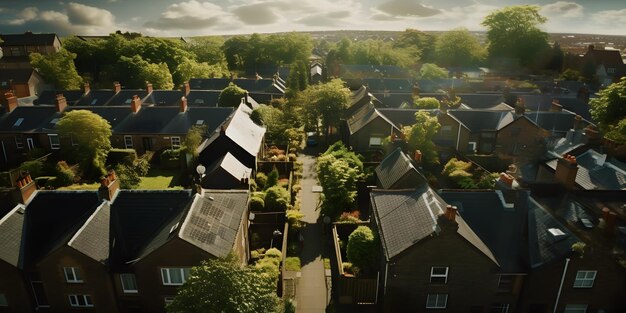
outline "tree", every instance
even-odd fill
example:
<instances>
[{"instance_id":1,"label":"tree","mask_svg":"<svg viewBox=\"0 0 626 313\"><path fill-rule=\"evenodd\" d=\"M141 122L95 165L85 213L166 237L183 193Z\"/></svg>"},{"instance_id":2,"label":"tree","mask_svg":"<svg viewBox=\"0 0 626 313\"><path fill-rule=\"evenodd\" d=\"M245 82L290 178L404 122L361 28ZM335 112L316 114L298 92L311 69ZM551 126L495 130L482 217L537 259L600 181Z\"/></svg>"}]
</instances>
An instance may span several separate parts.
<instances>
[{"instance_id":1,"label":"tree","mask_svg":"<svg viewBox=\"0 0 626 313\"><path fill-rule=\"evenodd\" d=\"M150 82L155 89L172 89L174 86L170 71L165 63L154 64L145 60L139 55L135 55L132 57L121 56L115 68L115 76L122 77L120 81L127 88L145 88L146 82Z\"/></svg>"},{"instance_id":2,"label":"tree","mask_svg":"<svg viewBox=\"0 0 626 313\"><path fill-rule=\"evenodd\" d=\"M218 107L237 107L241 103L241 99L246 95L246 90L243 89L231 82L228 87L224 88L220 93L218 100Z\"/></svg>"},{"instance_id":3,"label":"tree","mask_svg":"<svg viewBox=\"0 0 626 313\"><path fill-rule=\"evenodd\" d=\"M232 255L223 259L214 259L203 261L201 265L192 268L187 282L179 288L173 303L167 306L167 312L174 313L237 312L241 313L274 312L278 304L278 299L275 293L275 279L262 270L249 266L241 267Z\"/></svg>"},{"instance_id":4,"label":"tree","mask_svg":"<svg viewBox=\"0 0 626 313\"><path fill-rule=\"evenodd\" d=\"M185 58L180 64L177 69L177 74L181 81L188 81L192 78L219 78L223 77L228 76L229 73L225 67L220 64L210 65L207 62L199 63L192 59Z\"/></svg>"},{"instance_id":5,"label":"tree","mask_svg":"<svg viewBox=\"0 0 626 313\"><path fill-rule=\"evenodd\" d=\"M377 262L379 247L377 238L369 227L365 226L359 226L349 235L346 254L350 262L364 272L368 272L375 269Z\"/></svg>"},{"instance_id":6,"label":"tree","mask_svg":"<svg viewBox=\"0 0 626 313\"><path fill-rule=\"evenodd\" d=\"M268 143L279 144L286 144L285 131L289 125L285 123L283 110L270 106L260 106L252 112L250 116L253 121L258 124L266 127L266 140Z\"/></svg>"},{"instance_id":7,"label":"tree","mask_svg":"<svg viewBox=\"0 0 626 313\"><path fill-rule=\"evenodd\" d=\"M448 76L448 71L444 68L442 68L434 64L430 63L424 63L420 69L418 76L421 79L435 80L436 79L446 79Z\"/></svg>"},{"instance_id":8,"label":"tree","mask_svg":"<svg viewBox=\"0 0 626 313\"><path fill-rule=\"evenodd\" d=\"M590 108L590 112L593 119L597 124L600 130L604 132L608 132L611 130L610 126L617 125L626 115L626 77L622 77L619 82L614 83L598 93L599 97L592 99L589 104Z\"/></svg>"},{"instance_id":9,"label":"tree","mask_svg":"<svg viewBox=\"0 0 626 313\"><path fill-rule=\"evenodd\" d=\"M188 132L182 144L182 148L184 152L191 155L194 159L198 157L198 153L197 149L200 145L207 131L207 127L204 125L200 126L195 124Z\"/></svg>"},{"instance_id":10,"label":"tree","mask_svg":"<svg viewBox=\"0 0 626 313\"><path fill-rule=\"evenodd\" d=\"M417 97L415 98L414 99L414 104L416 108L421 109L439 109L440 107L440 101L433 97L425 97L421 98Z\"/></svg>"},{"instance_id":11,"label":"tree","mask_svg":"<svg viewBox=\"0 0 626 313\"><path fill-rule=\"evenodd\" d=\"M112 134L110 124L104 119L98 115L87 110L74 110L64 114L56 126L60 137L65 138L72 138L73 142L78 144L74 147L76 156L81 160L81 168L87 175L95 178L99 177L105 173L105 163L107 155L111 148L110 138Z\"/></svg>"},{"instance_id":12,"label":"tree","mask_svg":"<svg viewBox=\"0 0 626 313\"><path fill-rule=\"evenodd\" d=\"M622 118L617 124L618 125L610 125L609 127L609 131L604 136L615 141L618 143L622 144L626 144L626 118Z\"/></svg>"},{"instance_id":13,"label":"tree","mask_svg":"<svg viewBox=\"0 0 626 313\"><path fill-rule=\"evenodd\" d=\"M421 59L421 61L426 62L433 62L435 54L435 44L436 40L435 36L426 33L415 29L407 29L397 37L399 38L394 42L394 47L409 48L414 48L413 56L417 61Z\"/></svg>"},{"instance_id":14,"label":"tree","mask_svg":"<svg viewBox=\"0 0 626 313\"><path fill-rule=\"evenodd\" d=\"M557 73L560 73L563 68L564 60L565 57L563 52L558 42L555 42L551 50L550 61L548 65L547 64L547 69L551 70Z\"/></svg>"},{"instance_id":15,"label":"tree","mask_svg":"<svg viewBox=\"0 0 626 313\"><path fill-rule=\"evenodd\" d=\"M540 7L532 5L520 5L518 6L511 6L495 11L490 14L483 20L482 25L487 27L488 51L492 61L498 58L513 58L519 60L521 65L529 67L535 65L539 62L546 62L539 56L544 56L549 47L547 33L546 33L537 28L548 20L539 13Z\"/></svg>"},{"instance_id":16,"label":"tree","mask_svg":"<svg viewBox=\"0 0 626 313\"><path fill-rule=\"evenodd\" d=\"M568 81L579 81L583 79L582 75L579 71L571 69L567 69L563 71L564 72L560 75L560 79L562 79Z\"/></svg>"},{"instance_id":17,"label":"tree","mask_svg":"<svg viewBox=\"0 0 626 313\"><path fill-rule=\"evenodd\" d=\"M265 203L265 207L266 211L271 212L283 212L287 210L289 205L290 197L289 192L284 188L280 186L272 186L266 190L266 194L264 199Z\"/></svg>"},{"instance_id":18,"label":"tree","mask_svg":"<svg viewBox=\"0 0 626 313\"><path fill-rule=\"evenodd\" d=\"M224 52L222 48L224 44L224 39L220 36L210 36L206 37L195 37L186 45L190 52L192 52L196 57L198 62L205 62L209 64L219 64L226 63Z\"/></svg>"},{"instance_id":19,"label":"tree","mask_svg":"<svg viewBox=\"0 0 626 313\"><path fill-rule=\"evenodd\" d=\"M422 154L422 159L425 164L435 164L439 163L436 149L432 139L437 133L440 127L440 123L438 122L437 117L430 116L428 112L420 111L415 113L416 123L411 126L405 126L402 131L407 141L409 148L412 152L420 150Z\"/></svg>"},{"instance_id":20,"label":"tree","mask_svg":"<svg viewBox=\"0 0 626 313\"><path fill-rule=\"evenodd\" d=\"M437 38L436 49L436 56L439 63L445 66L455 66L453 67L476 65L480 63L485 56L485 50L481 45L476 37L470 33L466 28L460 28L443 33Z\"/></svg>"},{"instance_id":21,"label":"tree","mask_svg":"<svg viewBox=\"0 0 626 313\"><path fill-rule=\"evenodd\" d=\"M30 53L30 64L39 72L46 82L53 84L57 89L68 90L75 90L80 89L82 83L82 79L78 74L74 62L76 55L62 48L58 51L47 55L43 55L38 53Z\"/></svg>"},{"instance_id":22,"label":"tree","mask_svg":"<svg viewBox=\"0 0 626 313\"><path fill-rule=\"evenodd\" d=\"M344 87L343 81L339 79L334 79L329 82L324 84L313 85L305 90L303 98L305 102L305 111L320 117L326 138L331 132L333 128L338 128L343 112L349 101L351 94L348 88Z\"/></svg>"}]
</instances>

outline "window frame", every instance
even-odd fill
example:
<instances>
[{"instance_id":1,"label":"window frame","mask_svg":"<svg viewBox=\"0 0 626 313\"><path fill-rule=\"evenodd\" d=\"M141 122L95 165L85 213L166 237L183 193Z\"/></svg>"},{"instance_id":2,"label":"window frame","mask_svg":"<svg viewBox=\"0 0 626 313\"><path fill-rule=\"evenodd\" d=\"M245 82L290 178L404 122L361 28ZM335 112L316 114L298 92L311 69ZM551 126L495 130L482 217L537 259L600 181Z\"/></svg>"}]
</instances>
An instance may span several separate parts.
<instances>
[{"instance_id":1,"label":"window frame","mask_svg":"<svg viewBox=\"0 0 626 313\"><path fill-rule=\"evenodd\" d=\"M449 267L438 266L436 266L431 267L430 277L430 281L429 279L430 284L447 284L447 281L449 273ZM445 274L441 274L435 273L436 268L437 269L445 269ZM442 277L444 281L443 283L439 282L433 282L433 279L437 280L441 279Z\"/></svg>"},{"instance_id":2,"label":"window frame","mask_svg":"<svg viewBox=\"0 0 626 313\"><path fill-rule=\"evenodd\" d=\"M595 270L580 270L576 272L576 275L574 279L573 288L592 288L594 284L595 280L597 276L597 271ZM588 278L587 275L589 274L591 273L593 274L592 278ZM582 273L585 277L579 277ZM591 284L587 286L587 284L590 280Z\"/></svg>"},{"instance_id":3,"label":"window frame","mask_svg":"<svg viewBox=\"0 0 626 313\"><path fill-rule=\"evenodd\" d=\"M23 149L24 147L24 140L22 135L16 135L15 138L16 148L19 149Z\"/></svg>"},{"instance_id":4,"label":"window frame","mask_svg":"<svg viewBox=\"0 0 626 313\"><path fill-rule=\"evenodd\" d=\"M68 283L83 283L84 281L78 268L76 267L63 267L64 275L67 284ZM68 275L68 270L70 270L72 275L72 280Z\"/></svg>"},{"instance_id":5,"label":"window frame","mask_svg":"<svg viewBox=\"0 0 626 313\"><path fill-rule=\"evenodd\" d=\"M172 150L179 149L181 146L181 137L175 136L171 136L173 137L170 137L171 148ZM175 142L175 138L178 142L177 144L173 143Z\"/></svg>"},{"instance_id":6,"label":"window frame","mask_svg":"<svg viewBox=\"0 0 626 313\"><path fill-rule=\"evenodd\" d=\"M498 292L503 293L511 293L513 289L513 287L515 280L515 276L517 275L509 275L501 274L497 276L499 277L498 282L497 288ZM503 280L503 277L510 278L510 282L507 282L507 279ZM504 280L504 285L503 283Z\"/></svg>"},{"instance_id":7,"label":"window frame","mask_svg":"<svg viewBox=\"0 0 626 313\"><path fill-rule=\"evenodd\" d=\"M125 148L128 149L134 149L134 145L132 136L128 135L124 135L124 140ZM130 140L130 145L128 144L128 140Z\"/></svg>"},{"instance_id":8,"label":"window frame","mask_svg":"<svg viewBox=\"0 0 626 313\"><path fill-rule=\"evenodd\" d=\"M134 273L121 273L120 276L120 281L123 293L128 294L133 294L138 293L138 289L137 284L136 277ZM133 287L133 286L126 286L124 277L131 278L131 279L133 283L134 284L134 289L128 288L126 287Z\"/></svg>"},{"instance_id":9,"label":"window frame","mask_svg":"<svg viewBox=\"0 0 626 313\"><path fill-rule=\"evenodd\" d=\"M510 308L510 305L506 303L496 303L498 304L493 304L490 309L490 312L493 313L508 313Z\"/></svg>"},{"instance_id":10,"label":"window frame","mask_svg":"<svg viewBox=\"0 0 626 313\"><path fill-rule=\"evenodd\" d=\"M162 282L164 286L180 286L184 284L187 280L190 270L190 268L178 267L173 267L169 268L161 268L160 270L161 274ZM178 270L181 278L181 282L180 283L176 282L172 282L172 275L169 273L174 271Z\"/></svg>"},{"instance_id":11,"label":"window frame","mask_svg":"<svg viewBox=\"0 0 626 313\"><path fill-rule=\"evenodd\" d=\"M91 295L81 294L69 294L68 297L70 304L71 307L94 307L94 306ZM80 299L82 299L82 304L80 300Z\"/></svg>"},{"instance_id":12,"label":"window frame","mask_svg":"<svg viewBox=\"0 0 626 313\"><path fill-rule=\"evenodd\" d=\"M50 144L50 148L53 150L58 150L61 148L60 145L60 139L58 135L59 134L48 134L49 142ZM57 143L53 143L53 138L55 138L56 142Z\"/></svg>"},{"instance_id":13,"label":"window frame","mask_svg":"<svg viewBox=\"0 0 626 313\"><path fill-rule=\"evenodd\" d=\"M566 304L566 305L563 312L566 313L586 313L588 308L588 305L584 304Z\"/></svg>"},{"instance_id":14,"label":"window frame","mask_svg":"<svg viewBox=\"0 0 626 313\"><path fill-rule=\"evenodd\" d=\"M447 306L448 294L440 293L437 293L433 294L427 294L426 308L429 309L446 309ZM431 297L435 297L435 301L434 306L429 306L429 304ZM440 297L443 297L443 306L440 305L439 300Z\"/></svg>"},{"instance_id":15,"label":"window frame","mask_svg":"<svg viewBox=\"0 0 626 313\"><path fill-rule=\"evenodd\" d=\"M383 145L384 136L376 134L372 134L369 138L368 145L370 147L382 147ZM374 139L375 143L371 143ZM377 142L379 143L376 143Z\"/></svg>"}]
</instances>

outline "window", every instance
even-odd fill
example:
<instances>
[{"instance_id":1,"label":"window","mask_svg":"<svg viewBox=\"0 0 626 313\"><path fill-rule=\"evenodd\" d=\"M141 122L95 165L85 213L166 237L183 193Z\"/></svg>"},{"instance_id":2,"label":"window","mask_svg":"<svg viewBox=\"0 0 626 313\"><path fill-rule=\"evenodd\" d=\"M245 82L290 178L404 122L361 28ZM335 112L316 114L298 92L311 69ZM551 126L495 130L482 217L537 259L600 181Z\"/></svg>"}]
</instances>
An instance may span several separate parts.
<instances>
[{"instance_id":1,"label":"window","mask_svg":"<svg viewBox=\"0 0 626 313\"><path fill-rule=\"evenodd\" d=\"M476 151L477 144L475 143L477 142L468 142L468 149L467 147L468 152L472 153Z\"/></svg>"},{"instance_id":2,"label":"window","mask_svg":"<svg viewBox=\"0 0 626 313\"><path fill-rule=\"evenodd\" d=\"M427 299L426 308L444 309L446 308L448 295L446 294L428 294Z\"/></svg>"},{"instance_id":3,"label":"window","mask_svg":"<svg viewBox=\"0 0 626 313\"><path fill-rule=\"evenodd\" d=\"M23 147L23 137L20 135L16 136L15 135L15 140L17 149L22 149Z\"/></svg>"},{"instance_id":4,"label":"window","mask_svg":"<svg viewBox=\"0 0 626 313\"><path fill-rule=\"evenodd\" d=\"M90 104L93 105L95 105L98 101L98 99L96 98L92 100Z\"/></svg>"},{"instance_id":5,"label":"window","mask_svg":"<svg viewBox=\"0 0 626 313\"><path fill-rule=\"evenodd\" d=\"M135 274L129 273L123 273L125 274L120 274L121 283L122 287L124 293L138 293L137 285L136 280Z\"/></svg>"},{"instance_id":6,"label":"window","mask_svg":"<svg viewBox=\"0 0 626 313\"><path fill-rule=\"evenodd\" d=\"M11 47L10 50L10 55L13 56L19 56L21 55L21 51L20 51L19 47Z\"/></svg>"},{"instance_id":7,"label":"window","mask_svg":"<svg viewBox=\"0 0 626 313\"><path fill-rule=\"evenodd\" d=\"M57 134L49 134L49 140L51 149L60 149L60 143L59 138Z\"/></svg>"},{"instance_id":8,"label":"window","mask_svg":"<svg viewBox=\"0 0 626 313\"><path fill-rule=\"evenodd\" d=\"M21 125L23 123L24 119L25 118L18 118L15 122L13 126L13 127L17 127Z\"/></svg>"},{"instance_id":9,"label":"window","mask_svg":"<svg viewBox=\"0 0 626 313\"><path fill-rule=\"evenodd\" d=\"M79 295L71 294L73 295L68 295L69 301L71 306L74 307L92 307L94 306L90 295Z\"/></svg>"},{"instance_id":10,"label":"window","mask_svg":"<svg viewBox=\"0 0 626 313\"><path fill-rule=\"evenodd\" d=\"M5 294L0 293L0 307L4 307L8 306L8 304Z\"/></svg>"},{"instance_id":11,"label":"window","mask_svg":"<svg viewBox=\"0 0 626 313\"><path fill-rule=\"evenodd\" d=\"M78 268L74 267L63 267L66 280L69 283L82 283L83 281L79 271Z\"/></svg>"},{"instance_id":12,"label":"window","mask_svg":"<svg viewBox=\"0 0 626 313\"><path fill-rule=\"evenodd\" d=\"M499 304L499 303L491 306L490 313L508 313L509 309L509 304Z\"/></svg>"},{"instance_id":13,"label":"window","mask_svg":"<svg viewBox=\"0 0 626 313\"><path fill-rule=\"evenodd\" d=\"M36 302L38 308L49 307L49 304L46 293L45 288L40 278L38 273L34 272L29 274L29 278L31 283L31 285Z\"/></svg>"},{"instance_id":14,"label":"window","mask_svg":"<svg viewBox=\"0 0 626 313\"><path fill-rule=\"evenodd\" d=\"M171 147L172 149L176 149L180 148L181 142L180 137L171 137Z\"/></svg>"},{"instance_id":15,"label":"window","mask_svg":"<svg viewBox=\"0 0 626 313\"><path fill-rule=\"evenodd\" d=\"M512 275L500 275L499 277L498 288L498 292L504 292L508 293L512 291L514 276Z\"/></svg>"},{"instance_id":16,"label":"window","mask_svg":"<svg viewBox=\"0 0 626 313\"><path fill-rule=\"evenodd\" d=\"M573 287L576 288L591 288L593 285L596 275L597 271L578 271L576 275L576 276Z\"/></svg>"},{"instance_id":17,"label":"window","mask_svg":"<svg viewBox=\"0 0 626 313\"><path fill-rule=\"evenodd\" d=\"M369 140L369 145L370 147L374 147L381 146L382 144L382 140L383 138L379 136L371 136Z\"/></svg>"},{"instance_id":18,"label":"window","mask_svg":"<svg viewBox=\"0 0 626 313\"><path fill-rule=\"evenodd\" d=\"M164 299L164 305L167 306L173 302L174 300L174 296L165 296Z\"/></svg>"},{"instance_id":19,"label":"window","mask_svg":"<svg viewBox=\"0 0 626 313\"><path fill-rule=\"evenodd\" d=\"M586 313L587 309L587 305L583 304L567 304L565 308L564 313Z\"/></svg>"},{"instance_id":20,"label":"window","mask_svg":"<svg viewBox=\"0 0 626 313\"><path fill-rule=\"evenodd\" d=\"M186 282L187 278L188 278L190 269L188 268L161 268L162 279L163 285L181 285Z\"/></svg>"},{"instance_id":21,"label":"window","mask_svg":"<svg viewBox=\"0 0 626 313\"><path fill-rule=\"evenodd\" d=\"M133 147L133 143L132 136L124 136L124 141L126 150L127 149L132 149Z\"/></svg>"},{"instance_id":22,"label":"window","mask_svg":"<svg viewBox=\"0 0 626 313\"><path fill-rule=\"evenodd\" d=\"M433 284L446 284L447 282L448 271L449 267L431 267L430 283Z\"/></svg>"}]
</instances>

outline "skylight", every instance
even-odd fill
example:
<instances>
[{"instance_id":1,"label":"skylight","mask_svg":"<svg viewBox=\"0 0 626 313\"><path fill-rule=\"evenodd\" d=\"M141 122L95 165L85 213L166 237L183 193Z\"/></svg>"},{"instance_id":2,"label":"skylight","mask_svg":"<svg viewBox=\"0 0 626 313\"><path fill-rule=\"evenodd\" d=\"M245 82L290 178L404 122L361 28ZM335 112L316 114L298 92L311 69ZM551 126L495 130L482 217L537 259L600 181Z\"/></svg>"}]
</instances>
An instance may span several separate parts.
<instances>
[{"instance_id":1,"label":"skylight","mask_svg":"<svg viewBox=\"0 0 626 313\"><path fill-rule=\"evenodd\" d=\"M197 120L196 123L196 125L202 125L204 122L204 120Z\"/></svg>"},{"instance_id":2,"label":"skylight","mask_svg":"<svg viewBox=\"0 0 626 313\"><path fill-rule=\"evenodd\" d=\"M130 104L132 101L131 97L130 99L129 97L127 100L126 98L125 104Z\"/></svg>"},{"instance_id":3,"label":"skylight","mask_svg":"<svg viewBox=\"0 0 626 313\"><path fill-rule=\"evenodd\" d=\"M91 101L91 105L95 105L97 103L98 99L94 99Z\"/></svg>"},{"instance_id":4,"label":"skylight","mask_svg":"<svg viewBox=\"0 0 626 313\"><path fill-rule=\"evenodd\" d=\"M59 118L53 118L55 119L51 120L52 121L49 123L54 124L56 125L59 121Z\"/></svg>"},{"instance_id":5,"label":"skylight","mask_svg":"<svg viewBox=\"0 0 626 313\"><path fill-rule=\"evenodd\" d=\"M196 104L203 104L204 102L204 100L202 99L195 99L194 102Z\"/></svg>"},{"instance_id":6,"label":"skylight","mask_svg":"<svg viewBox=\"0 0 626 313\"><path fill-rule=\"evenodd\" d=\"M566 234L563 231L558 228L552 228L548 229L548 231L552 236L556 237L560 236L564 236Z\"/></svg>"},{"instance_id":7,"label":"skylight","mask_svg":"<svg viewBox=\"0 0 626 313\"><path fill-rule=\"evenodd\" d=\"M18 118L14 124L13 127L17 127L21 125L21 124L24 120L24 118Z\"/></svg>"}]
</instances>

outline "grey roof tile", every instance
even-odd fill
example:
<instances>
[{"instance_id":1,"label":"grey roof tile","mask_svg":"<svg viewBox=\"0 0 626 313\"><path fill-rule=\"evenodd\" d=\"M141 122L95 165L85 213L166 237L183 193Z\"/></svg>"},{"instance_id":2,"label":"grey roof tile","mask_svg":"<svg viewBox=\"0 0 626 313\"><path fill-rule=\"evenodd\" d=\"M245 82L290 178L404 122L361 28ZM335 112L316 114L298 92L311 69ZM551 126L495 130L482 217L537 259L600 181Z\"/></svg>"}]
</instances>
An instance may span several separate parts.
<instances>
[{"instance_id":1,"label":"grey roof tile","mask_svg":"<svg viewBox=\"0 0 626 313\"><path fill-rule=\"evenodd\" d=\"M103 106L116 94L114 90L90 90L90 92L82 96L76 103L76 105L81 106Z\"/></svg>"},{"instance_id":2,"label":"grey roof tile","mask_svg":"<svg viewBox=\"0 0 626 313\"><path fill-rule=\"evenodd\" d=\"M512 112L506 111L478 110L448 110L449 115L453 117L461 123L472 132L489 131L496 131L504 127L510 123L515 119L515 115Z\"/></svg>"},{"instance_id":3,"label":"grey roof tile","mask_svg":"<svg viewBox=\"0 0 626 313\"><path fill-rule=\"evenodd\" d=\"M408 156L399 148L387 155L380 164L376 167L375 172L379 183L379 187L385 189L393 189L416 188L425 184L426 180L422 174L417 169Z\"/></svg>"},{"instance_id":4,"label":"grey roof tile","mask_svg":"<svg viewBox=\"0 0 626 313\"><path fill-rule=\"evenodd\" d=\"M96 261L104 264L107 263L109 257L110 223L110 206L108 202L103 202L76 233L72 239L68 243L68 245Z\"/></svg>"},{"instance_id":5,"label":"grey roof tile","mask_svg":"<svg viewBox=\"0 0 626 313\"><path fill-rule=\"evenodd\" d=\"M22 234L24 223L24 206L18 205L6 215L0 219L0 259L9 264L15 267L20 267L20 262L21 248L23 240Z\"/></svg>"}]
</instances>

